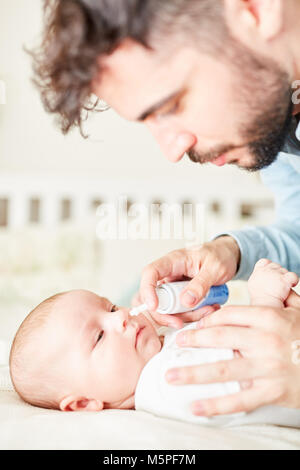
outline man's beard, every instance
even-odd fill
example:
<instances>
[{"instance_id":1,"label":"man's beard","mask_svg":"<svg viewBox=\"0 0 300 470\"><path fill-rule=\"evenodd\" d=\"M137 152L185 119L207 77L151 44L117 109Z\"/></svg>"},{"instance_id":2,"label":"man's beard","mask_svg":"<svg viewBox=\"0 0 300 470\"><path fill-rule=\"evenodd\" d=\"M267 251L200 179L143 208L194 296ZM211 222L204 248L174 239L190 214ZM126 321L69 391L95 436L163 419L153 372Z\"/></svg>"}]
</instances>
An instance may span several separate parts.
<instances>
[{"instance_id":1,"label":"man's beard","mask_svg":"<svg viewBox=\"0 0 300 470\"><path fill-rule=\"evenodd\" d=\"M192 149L187 153L191 161L204 164L213 160L226 153L243 147L247 153L253 156L253 165L245 167L239 167L248 171L255 172L267 167L273 163L282 149L291 129L293 115L292 90L288 74L277 65L274 61L256 56L253 52L234 41L233 47L238 54L231 58L231 65L235 71L235 76L243 88L237 85L239 104L244 113L250 119L239 126L239 133L244 144L239 146L227 144L219 147L210 152L202 153ZM234 161L230 164L239 164Z\"/></svg>"},{"instance_id":2,"label":"man's beard","mask_svg":"<svg viewBox=\"0 0 300 470\"><path fill-rule=\"evenodd\" d=\"M292 102L292 98L290 95L289 100L289 105L285 120L281 128L276 129L274 125L272 130L265 134L265 137L255 142L249 144L249 152L253 155L255 162L251 167L245 169L253 172L261 170L271 165L276 159L278 155L282 150L289 134L291 129L293 114L293 110L294 106Z\"/></svg>"}]
</instances>

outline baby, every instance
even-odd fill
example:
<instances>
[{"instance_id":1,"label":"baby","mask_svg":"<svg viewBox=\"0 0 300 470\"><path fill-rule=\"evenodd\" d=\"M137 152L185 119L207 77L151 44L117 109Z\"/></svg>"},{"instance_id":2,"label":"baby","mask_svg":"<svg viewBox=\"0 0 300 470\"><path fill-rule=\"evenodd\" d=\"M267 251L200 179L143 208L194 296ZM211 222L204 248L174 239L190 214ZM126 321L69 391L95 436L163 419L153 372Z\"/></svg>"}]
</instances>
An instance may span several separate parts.
<instances>
[{"instance_id":1,"label":"baby","mask_svg":"<svg viewBox=\"0 0 300 470\"><path fill-rule=\"evenodd\" d=\"M27 402L37 406L65 411L99 411L105 409L138 409L169 417L187 421L226 424L234 423L240 416L234 415L223 417L209 418L194 416L189 409L192 399L238 392L240 388L237 382L203 385L172 386L166 383L164 376L166 371L175 365L190 365L234 358L234 353L230 350L195 348L178 348L175 340L178 330L159 326L148 313L133 317L129 316L129 309L115 306L107 299L88 291L76 290L55 295L39 304L25 319L16 333L10 352L10 373L16 391ZM261 260L257 264L248 284L252 304L282 307L291 290L298 282L298 276L266 260ZM195 328L197 323L192 323L184 328Z\"/></svg>"}]
</instances>

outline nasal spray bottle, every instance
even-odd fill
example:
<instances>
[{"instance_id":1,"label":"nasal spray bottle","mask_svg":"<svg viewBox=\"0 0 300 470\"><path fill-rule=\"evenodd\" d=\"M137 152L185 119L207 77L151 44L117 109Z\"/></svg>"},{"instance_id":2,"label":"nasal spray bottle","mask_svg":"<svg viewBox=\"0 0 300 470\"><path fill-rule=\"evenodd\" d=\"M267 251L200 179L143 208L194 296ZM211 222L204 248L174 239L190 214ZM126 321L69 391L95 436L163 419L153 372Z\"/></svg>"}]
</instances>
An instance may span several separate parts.
<instances>
[{"instance_id":1,"label":"nasal spray bottle","mask_svg":"<svg viewBox=\"0 0 300 470\"><path fill-rule=\"evenodd\" d=\"M222 305L227 302L229 295L229 291L227 285L213 286L209 291L205 298L192 308L184 307L180 302L180 295L189 283L189 281L181 281L179 282L175 282L163 284L157 287L156 291L159 303L158 307L156 311L161 314L176 314L198 309L205 306L218 304ZM148 310L147 304L143 304L130 310L130 316L135 316L144 311Z\"/></svg>"}]
</instances>

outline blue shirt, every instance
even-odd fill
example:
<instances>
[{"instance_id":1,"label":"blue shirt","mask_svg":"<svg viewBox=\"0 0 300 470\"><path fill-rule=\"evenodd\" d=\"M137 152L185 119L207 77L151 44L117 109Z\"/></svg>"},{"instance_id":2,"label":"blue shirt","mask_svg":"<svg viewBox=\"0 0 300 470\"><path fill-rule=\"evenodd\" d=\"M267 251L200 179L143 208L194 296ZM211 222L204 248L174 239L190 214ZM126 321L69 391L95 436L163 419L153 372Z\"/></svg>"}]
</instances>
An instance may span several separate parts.
<instances>
[{"instance_id":1,"label":"blue shirt","mask_svg":"<svg viewBox=\"0 0 300 470\"><path fill-rule=\"evenodd\" d=\"M262 258L267 258L300 275L300 124L297 126L295 118L293 122L293 127L283 150L278 156L276 161L269 167L261 171L262 181L274 192L276 207L276 219L273 225L265 227L246 227L242 230L229 232L226 234L233 237L237 242L239 246L241 254L241 261L239 269L234 279L248 280L254 268L255 263Z\"/></svg>"}]
</instances>

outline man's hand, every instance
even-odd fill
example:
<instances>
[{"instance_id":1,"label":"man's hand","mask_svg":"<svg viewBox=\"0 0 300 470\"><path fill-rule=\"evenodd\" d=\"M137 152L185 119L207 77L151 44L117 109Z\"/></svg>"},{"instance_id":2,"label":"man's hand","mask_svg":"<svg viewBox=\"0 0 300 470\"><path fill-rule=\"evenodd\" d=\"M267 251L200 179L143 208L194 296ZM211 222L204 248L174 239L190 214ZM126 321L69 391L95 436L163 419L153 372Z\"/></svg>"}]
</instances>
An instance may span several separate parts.
<instances>
[{"instance_id":1,"label":"man's hand","mask_svg":"<svg viewBox=\"0 0 300 470\"><path fill-rule=\"evenodd\" d=\"M156 327L163 326L169 326L174 328L179 329L183 327L183 323L187 323L196 321L201 319L203 316L208 315L214 312L221 307L218 305L214 305L210 306L206 306L196 310L190 311L183 313L170 315L154 313L149 311L143 312L152 323ZM137 307L143 303L138 292L133 298L131 303L132 307Z\"/></svg>"},{"instance_id":2,"label":"man's hand","mask_svg":"<svg viewBox=\"0 0 300 470\"><path fill-rule=\"evenodd\" d=\"M152 316L159 324L166 325L170 325L176 328L181 328L184 322L195 321L215 310L215 307L205 307L194 312L188 312L183 314L173 315L160 315L154 312L158 305L158 301L155 290L156 286L161 283L182 280L192 279L181 295L181 303L187 307L192 308L207 294L209 289L214 285L220 285L232 279L236 273L238 268L240 257L239 247L234 239L228 236L224 236L196 248L188 249L176 250L150 264L143 270L139 294L134 298L134 303L146 303Z\"/></svg>"},{"instance_id":3,"label":"man's hand","mask_svg":"<svg viewBox=\"0 0 300 470\"><path fill-rule=\"evenodd\" d=\"M240 351L241 355L232 360L212 364L181 368L167 371L166 378L171 384L201 384L234 381L239 381L242 389L238 394L204 400L192 404L193 413L197 415L209 416L247 411L251 411L261 406L272 404L285 407L300 409L300 353L295 349L300 348L300 297L292 291L286 302L287 307L282 309L250 306L243 307L235 306L225 307L213 314L202 319L198 330L191 330L178 334L177 342L180 346L193 347L207 347L228 348Z\"/></svg>"}]
</instances>

